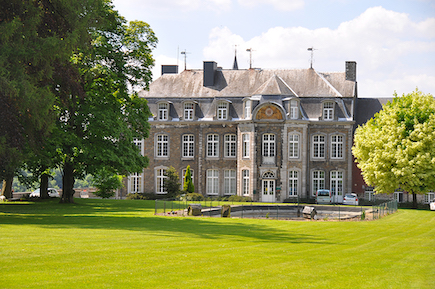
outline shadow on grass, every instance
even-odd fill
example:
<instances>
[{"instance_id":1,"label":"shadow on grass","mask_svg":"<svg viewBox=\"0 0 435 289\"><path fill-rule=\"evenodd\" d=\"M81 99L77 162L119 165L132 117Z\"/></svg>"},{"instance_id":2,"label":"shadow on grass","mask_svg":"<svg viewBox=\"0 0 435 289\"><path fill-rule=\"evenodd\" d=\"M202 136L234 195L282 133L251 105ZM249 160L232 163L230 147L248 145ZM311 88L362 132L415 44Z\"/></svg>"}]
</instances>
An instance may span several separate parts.
<instances>
[{"instance_id":1,"label":"shadow on grass","mask_svg":"<svg viewBox=\"0 0 435 289\"><path fill-rule=\"evenodd\" d=\"M28 203L0 204L0 229L2 224L15 225L33 225L53 229L97 229L142 231L174 237L178 234L187 234L206 239L215 239L231 237L264 242L316 243L327 244L328 241L317 236L292 232L289 225L289 230L280 229L267 225L264 220L256 224L233 219L227 220L218 220L211 218L200 218L168 217L153 216L154 208L154 201L89 200L79 200L74 204L60 204L55 200L49 200L44 202Z\"/></svg>"}]
</instances>

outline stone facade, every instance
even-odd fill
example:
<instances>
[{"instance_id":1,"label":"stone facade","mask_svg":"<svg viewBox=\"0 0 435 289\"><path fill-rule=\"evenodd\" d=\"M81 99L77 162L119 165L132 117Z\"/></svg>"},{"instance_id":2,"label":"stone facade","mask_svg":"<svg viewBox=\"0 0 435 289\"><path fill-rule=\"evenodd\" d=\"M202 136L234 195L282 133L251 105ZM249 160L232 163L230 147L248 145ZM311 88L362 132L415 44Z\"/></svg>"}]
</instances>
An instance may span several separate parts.
<instances>
[{"instance_id":1,"label":"stone facade","mask_svg":"<svg viewBox=\"0 0 435 289\"><path fill-rule=\"evenodd\" d=\"M172 166L178 171L181 179L188 164L193 172L195 191L206 196L240 195L249 196L256 201L281 202L288 198L312 198L316 189L325 188L335 191L339 202L343 194L352 192L352 172L353 162L351 150L355 118L355 104L357 97L356 78L356 62L347 63L346 72L321 73L311 69L285 70L263 70L259 69L237 70L222 70L213 62L204 62L204 70L188 70L178 74L165 74L150 85L150 90L141 92L140 96L146 98L153 116L149 121L151 125L150 136L144 140L138 140L138 145L143 146L143 153L150 158L149 166L140 174L128 177L126 191L165 194L161 185L164 170Z\"/></svg>"}]
</instances>

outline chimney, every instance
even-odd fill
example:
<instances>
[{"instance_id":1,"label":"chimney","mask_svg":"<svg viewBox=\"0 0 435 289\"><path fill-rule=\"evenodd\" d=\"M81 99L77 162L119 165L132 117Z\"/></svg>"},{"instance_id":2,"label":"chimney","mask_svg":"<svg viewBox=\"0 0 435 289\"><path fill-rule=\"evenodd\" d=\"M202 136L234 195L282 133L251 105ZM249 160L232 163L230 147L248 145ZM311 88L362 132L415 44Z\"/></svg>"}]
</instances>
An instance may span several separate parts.
<instances>
[{"instance_id":1,"label":"chimney","mask_svg":"<svg viewBox=\"0 0 435 289\"><path fill-rule=\"evenodd\" d=\"M217 63L213 61L204 61L203 64L203 85L207 87L208 86L213 86L214 84L214 80L217 69Z\"/></svg>"},{"instance_id":2,"label":"chimney","mask_svg":"<svg viewBox=\"0 0 435 289\"><path fill-rule=\"evenodd\" d=\"M162 75L167 74L178 74L178 65L162 65L161 68L161 73Z\"/></svg>"},{"instance_id":3,"label":"chimney","mask_svg":"<svg viewBox=\"0 0 435 289\"><path fill-rule=\"evenodd\" d=\"M356 81L356 64L358 64L354 61L346 61L345 68L345 79L348 80L352 81Z\"/></svg>"}]
</instances>

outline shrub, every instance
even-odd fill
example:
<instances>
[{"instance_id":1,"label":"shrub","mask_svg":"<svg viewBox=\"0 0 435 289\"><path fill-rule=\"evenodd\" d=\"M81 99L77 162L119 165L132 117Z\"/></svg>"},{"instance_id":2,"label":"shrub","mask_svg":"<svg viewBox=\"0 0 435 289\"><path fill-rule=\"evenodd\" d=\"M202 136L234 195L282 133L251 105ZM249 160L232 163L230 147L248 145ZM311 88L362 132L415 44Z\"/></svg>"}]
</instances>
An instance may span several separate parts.
<instances>
[{"instance_id":1,"label":"shrub","mask_svg":"<svg viewBox=\"0 0 435 289\"><path fill-rule=\"evenodd\" d=\"M234 195L233 195L228 198L228 201L233 202L252 202L252 199L249 197Z\"/></svg>"},{"instance_id":2,"label":"shrub","mask_svg":"<svg viewBox=\"0 0 435 289\"><path fill-rule=\"evenodd\" d=\"M188 193L187 195L186 193L187 200L190 201L202 201L204 200L204 196L200 194L196 193Z\"/></svg>"},{"instance_id":3,"label":"shrub","mask_svg":"<svg viewBox=\"0 0 435 289\"><path fill-rule=\"evenodd\" d=\"M148 197L146 196L142 193L128 193L126 199L129 200L148 200Z\"/></svg>"}]
</instances>

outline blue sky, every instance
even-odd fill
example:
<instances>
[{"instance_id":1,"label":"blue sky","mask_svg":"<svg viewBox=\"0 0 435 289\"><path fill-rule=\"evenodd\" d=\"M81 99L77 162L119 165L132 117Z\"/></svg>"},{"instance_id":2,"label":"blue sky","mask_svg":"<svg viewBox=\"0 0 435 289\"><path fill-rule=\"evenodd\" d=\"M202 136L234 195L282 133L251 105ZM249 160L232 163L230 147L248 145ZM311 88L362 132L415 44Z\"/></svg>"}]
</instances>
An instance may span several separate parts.
<instances>
[{"instance_id":1,"label":"blue sky","mask_svg":"<svg viewBox=\"0 0 435 289\"><path fill-rule=\"evenodd\" d=\"M160 64L179 64L181 72L184 68L184 59L180 52L187 50L187 69L201 69L203 61L215 60L223 69L232 67L236 44L239 69L249 68L249 54L245 49L253 48L253 66L265 69L286 68L284 69L305 68L310 67L310 54L306 48L315 47L313 68L320 72L343 71L345 61L352 60L357 62L357 78L360 97L392 96L395 90L399 94L411 92L417 87L425 93L435 94L435 0L393 0L389 1L353 0L114 0L115 9L128 20L141 20L149 23L159 39L157 49L153 51L156 62L154 77L160 76Z\"/></svg>"}]
</instances>

